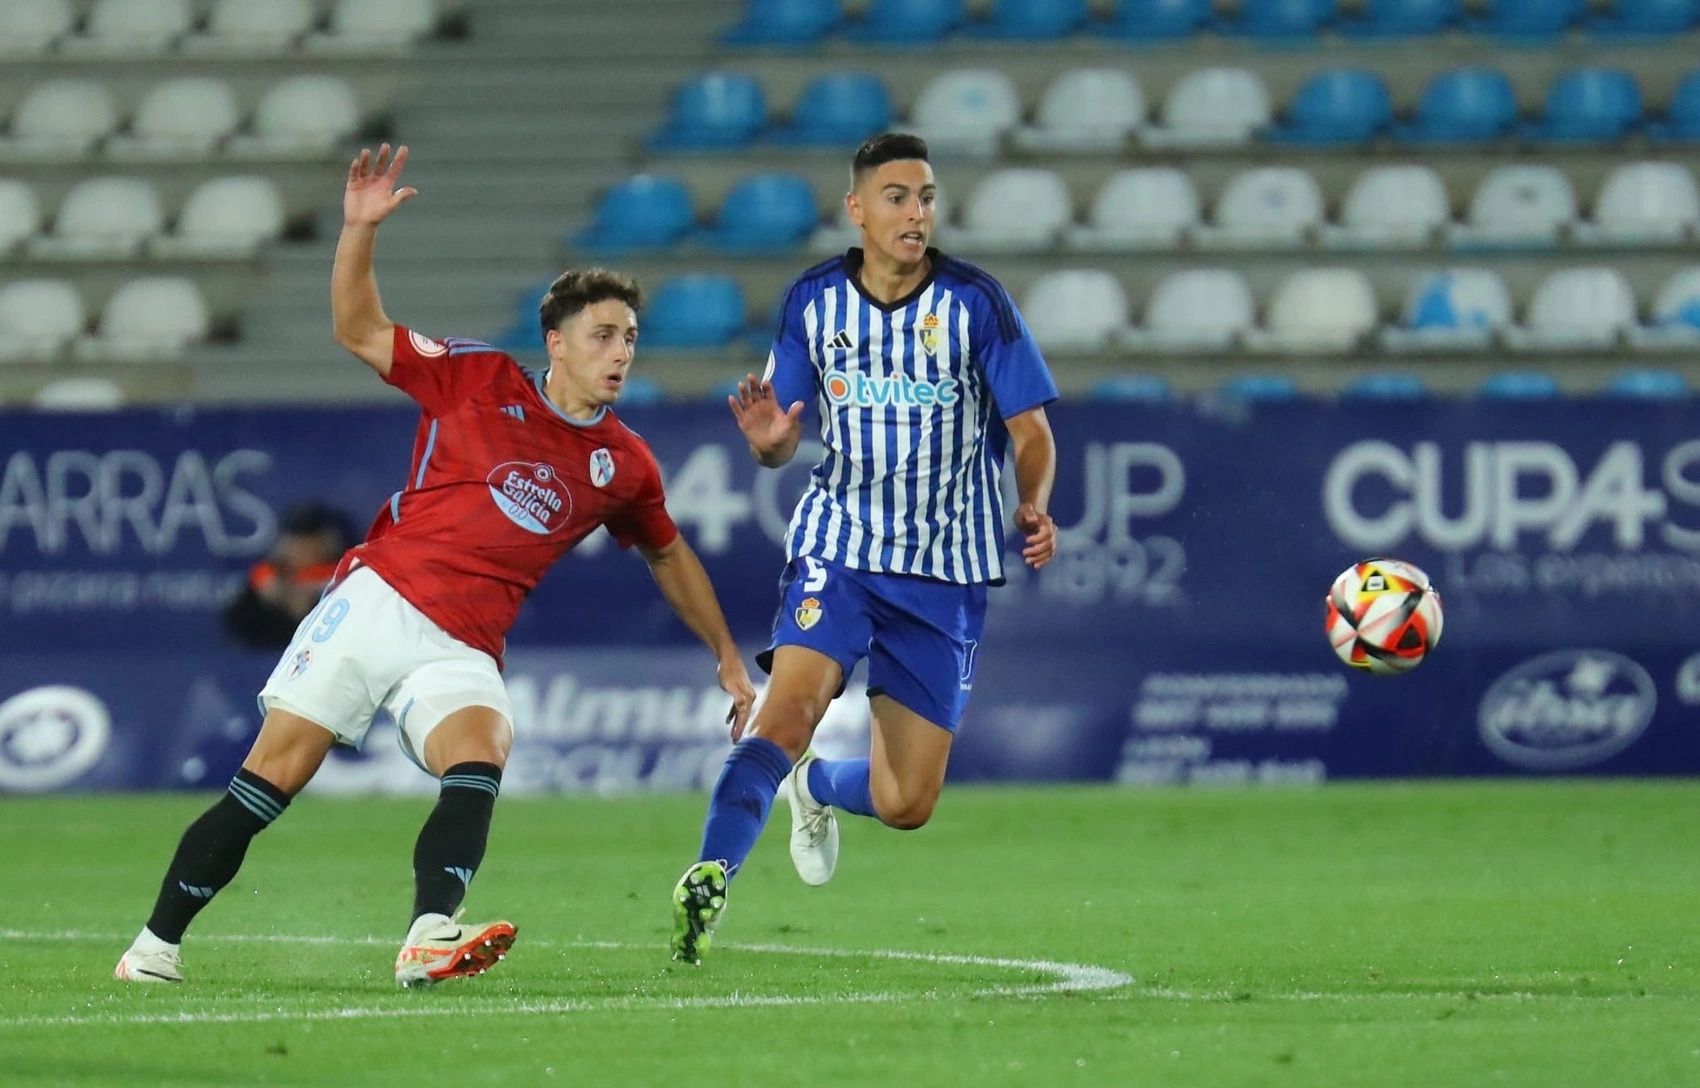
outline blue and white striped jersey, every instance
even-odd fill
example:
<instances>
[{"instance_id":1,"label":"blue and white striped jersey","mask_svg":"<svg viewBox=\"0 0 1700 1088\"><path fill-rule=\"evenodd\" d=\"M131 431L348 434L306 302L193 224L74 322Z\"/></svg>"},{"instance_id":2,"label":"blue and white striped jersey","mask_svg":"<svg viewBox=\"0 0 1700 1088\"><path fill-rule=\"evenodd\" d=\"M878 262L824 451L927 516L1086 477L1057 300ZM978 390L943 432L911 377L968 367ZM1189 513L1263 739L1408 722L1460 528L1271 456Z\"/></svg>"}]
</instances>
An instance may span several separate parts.
<instances>
[{"instance_id":1,"label":"blue and white striped jersey","mask_svg":"<svg viewBox=\"0 0 1700 1088\"><path fill-rule=\"evenodd\" d=\"M787 536L787 558L811 556L861 570L922 576L960 584L1002 582L1003 510L999 482L1008 436L1003 420L1054 400L1058 391L1035 342L1007 292L991 275L971 265L930 250L931 274L912 294L889 305L870 300L858 287L862 250L854 248L805 272L787 292L767 372L782 408L800 400L817 407L824 453L793 516Z\"/></svg>"}]
</instances>

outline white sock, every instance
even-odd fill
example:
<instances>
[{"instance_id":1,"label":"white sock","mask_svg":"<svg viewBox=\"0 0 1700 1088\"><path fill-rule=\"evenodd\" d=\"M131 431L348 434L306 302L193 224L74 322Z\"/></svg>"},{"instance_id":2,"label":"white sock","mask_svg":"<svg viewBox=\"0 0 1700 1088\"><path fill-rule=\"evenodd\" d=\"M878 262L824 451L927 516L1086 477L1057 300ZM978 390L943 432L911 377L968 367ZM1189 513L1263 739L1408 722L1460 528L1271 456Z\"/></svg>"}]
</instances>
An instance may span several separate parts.
<instances>
[{"instance_id":1,"label":"white sock","mask_svg":"<svg viewBox=\"0 0 1700 1088\"><path fill-rule=\"evenodd\" d=\"M175 952L179 950L180 945L167 942L157 936L145 925L132 944L132 949L139 952L150 953L168 951Z\"/></svg>"}]
</instances>

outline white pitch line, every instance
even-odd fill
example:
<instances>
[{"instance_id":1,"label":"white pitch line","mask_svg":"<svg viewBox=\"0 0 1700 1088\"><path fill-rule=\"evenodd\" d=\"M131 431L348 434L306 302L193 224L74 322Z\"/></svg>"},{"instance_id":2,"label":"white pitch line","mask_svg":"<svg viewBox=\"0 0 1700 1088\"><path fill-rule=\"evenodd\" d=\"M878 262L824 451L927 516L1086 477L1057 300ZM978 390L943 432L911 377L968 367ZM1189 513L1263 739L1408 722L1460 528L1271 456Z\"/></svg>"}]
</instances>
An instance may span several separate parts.
<instances>
[{"instance_id":1,"label":"white pitch line","mask_svg":"<svg viewBox=\"0 0 1700 1088\"><path fill-rule=\"evenodd\" d=\"M131 1016L113 1014L0 1018L0 1026L20 1028L147 1024L256 1023L283 1021L333 1021L455 1015L537 1015L614 1011L776 1007L851 1004L885 1004L939 999L938 991L848 993L829 995L731 995L675 998L612 997L598 1000L492 1001L469 1004L413 1006L357 1006L299 1011L269 1010L215 1013L189 1011ZM766 944L721 946L761 954L862 957L1040 972L1054 977L1051 981L1012 986L976 987L959 997L1025 997L1111 990L1131 984L1131 976L1104 967L1055 961L886 950L811 948ZM238 934L197 936L196 942L393 945L394 938ZM0 930L0 940L122 943L126 937L77 931L45 932ZM651 946L619 942L529 940L525 947L630 950Z\"/></svg>"}]
</instances>

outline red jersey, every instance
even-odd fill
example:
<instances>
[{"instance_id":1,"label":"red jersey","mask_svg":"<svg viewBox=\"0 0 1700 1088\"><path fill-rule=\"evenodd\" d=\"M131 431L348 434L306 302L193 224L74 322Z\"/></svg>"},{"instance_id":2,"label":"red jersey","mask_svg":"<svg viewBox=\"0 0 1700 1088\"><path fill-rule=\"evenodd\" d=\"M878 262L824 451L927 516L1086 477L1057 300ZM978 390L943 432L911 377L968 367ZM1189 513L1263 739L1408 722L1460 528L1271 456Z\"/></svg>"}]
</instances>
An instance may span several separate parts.
<instances>
[{"instance_id":1,"label":"red jersey","mask_svg":"<svg viewBox=\"0 0 1700 1088\"><path fill-rule=\"evenodd\" d=\"M666 510L659 466L646 443L605 408L589 422L568 418L544 395L542 375L532 378L510 356L483 343L461 340L437 341L398 325L394 331L392 367L385 380L413 397L422 410L406 484L379 513L365 540L342 559L339 578L357 562L370 566L405 599L455 638L500 659L507 634L525 597L555 560L603 524L621 546L664 547L679 532Z\"/></svg>"}]
</instances>

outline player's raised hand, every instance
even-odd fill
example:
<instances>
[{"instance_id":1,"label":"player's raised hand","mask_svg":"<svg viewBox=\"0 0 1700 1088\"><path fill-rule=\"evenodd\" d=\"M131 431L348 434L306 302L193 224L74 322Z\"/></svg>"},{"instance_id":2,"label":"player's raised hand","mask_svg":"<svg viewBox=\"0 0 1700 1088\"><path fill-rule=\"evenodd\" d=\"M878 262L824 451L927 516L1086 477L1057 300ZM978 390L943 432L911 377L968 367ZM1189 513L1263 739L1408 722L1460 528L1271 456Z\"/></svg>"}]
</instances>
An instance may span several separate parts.
<instances>
[{"instance_id":1,"label":"player's raised hand","mask_svg":"<svg viewBox=\"0 0 1700 1088\"><path fill-rule=\"evenodd\" d=\"M786 409L781 410L772 384L749 374L738 384L736 394L728 396L728 404L745 438L759 454L766 454L795 442L800 430L800 420L806 406L803 401L794 402Z\"/></svg>"},{"instance_id":2,"label":"player's raised hand","mask_svg":"<svg viewBox=\"0 0 1700 1088\"><path fill-rule=\"evenodd\" d=\"M1024 536L1025 544L1022 554L1024 561L1035 570L1042 568L1055 555L1056 531L1054 521L1048 514L1040 513L1032 503L1022 503L1014 514L1015 525Z\"/></svg>"},{"instance_id":3,"label":"player's raised hand","mask_svg":"<svg viewBox=\"0 0 1700 1088\"><path fill-rule=\"evenodd\" d=\"M413 187L397 187L404 166L408 157L408 148L404 145L397 148L392 159L390 145L383 143L375 156L365 147L350 165L344 199L345 225L376 225L408 199L418 194Z\"/></svg>"},{"instance_id":4,"label":"player's raised hand","mask_svg":"<svg viewBox=\"0 0 1700 1088\"><path fill-rule=\"evenodd\" d=\"M725 720L731 727L731 739L735 742L742 738L756 697L756 693L741 657L734 654L721 659L718 669L719 686L734 699Z\"/></svg>"}]
</instances>

